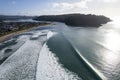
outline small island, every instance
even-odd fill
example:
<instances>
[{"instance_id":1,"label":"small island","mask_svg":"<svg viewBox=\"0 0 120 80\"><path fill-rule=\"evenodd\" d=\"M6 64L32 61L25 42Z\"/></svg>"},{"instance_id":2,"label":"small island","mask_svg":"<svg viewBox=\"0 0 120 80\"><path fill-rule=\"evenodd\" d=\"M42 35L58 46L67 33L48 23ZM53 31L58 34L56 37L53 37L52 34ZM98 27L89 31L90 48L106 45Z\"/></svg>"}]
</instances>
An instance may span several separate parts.
<instances>
[{"instance_id":1,"label":"small island","mask_svg":"<svg viewBox=\"0 0 120 80\"><path fill-rule=\"evenodd\" d=\"M43 21L59 22L62 22L66 24L67 25L71 26L75 26L76 28L76 26L91 27L97 27L101 26L101 25L106 23L112 20L110 20L110 19L104 16L100 15L99 16L90 14L84 15L86 14L66 14L62 15L47 15L41 16L34 18L34 20Z\"/></svg>"}]
</instances>

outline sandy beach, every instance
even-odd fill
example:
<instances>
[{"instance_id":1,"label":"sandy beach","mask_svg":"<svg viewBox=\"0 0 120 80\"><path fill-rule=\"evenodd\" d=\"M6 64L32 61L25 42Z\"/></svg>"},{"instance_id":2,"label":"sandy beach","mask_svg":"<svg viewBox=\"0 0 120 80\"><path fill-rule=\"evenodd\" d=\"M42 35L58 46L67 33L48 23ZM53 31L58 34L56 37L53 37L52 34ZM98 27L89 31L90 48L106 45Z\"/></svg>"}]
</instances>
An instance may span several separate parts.
<instances>
[{"instance_id":1,"label":"sandy beach","mask_svg":"<svg viewBox=\"0 0 120 80\"><path fill-rule=\"evenodd\" d=\"M47 25L49 24L43 24L45 25L36 26L29 28L17 31L9 33L0 37L0 43L8 39L13 36L21 33L26 32L39 27L42 26Z\"/></svg>"}]
</instances>

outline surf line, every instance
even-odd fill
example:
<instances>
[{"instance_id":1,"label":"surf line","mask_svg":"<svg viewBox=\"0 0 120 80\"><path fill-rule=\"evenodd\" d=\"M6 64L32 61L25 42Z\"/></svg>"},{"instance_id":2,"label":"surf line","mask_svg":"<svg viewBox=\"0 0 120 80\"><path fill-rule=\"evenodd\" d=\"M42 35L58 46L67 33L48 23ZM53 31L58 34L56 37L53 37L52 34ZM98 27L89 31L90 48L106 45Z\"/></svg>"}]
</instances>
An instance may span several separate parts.
<instances>
[{"instance_id":1,"label":"surf line","mask_svg":"<svg viewBox=\"0 0 120 80\"><path fill-rule=\"evenodd\" d=\"M94 74L97 79L98 80L107 80L107 78L98 70L84 57L77 48L73 43L72 45L72 42L66 37L64 33L61 32L66 39L66 41L67 39L73 49L73 51L74 49L76 53L79 53L77 54L82 61L88 68L91 72L92 73Z\"/></svg>"}]
</instances>

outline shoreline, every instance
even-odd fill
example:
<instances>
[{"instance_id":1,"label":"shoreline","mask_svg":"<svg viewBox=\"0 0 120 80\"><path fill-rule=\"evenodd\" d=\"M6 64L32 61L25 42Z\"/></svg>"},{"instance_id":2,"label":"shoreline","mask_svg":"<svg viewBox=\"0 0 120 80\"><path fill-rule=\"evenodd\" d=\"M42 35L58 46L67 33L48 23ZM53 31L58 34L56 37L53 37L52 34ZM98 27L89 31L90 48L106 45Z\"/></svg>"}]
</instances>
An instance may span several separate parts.
<instances>
[{"instance_id":1,"label":"shoreline","mask_svg":"<svg viewBox=\"0 0 120 80\"><path fill-rule=\"evenodd\" d=\"M35 26L28 28L16 31L12 32L9 33L4 35L0 36L0 43L4 42L5 40L9 39L13 36L21 33L29 31L33 29L38 28L42 26L48 25L50 24L42 24L44 25Z\"/></svg>"}]
</instances>

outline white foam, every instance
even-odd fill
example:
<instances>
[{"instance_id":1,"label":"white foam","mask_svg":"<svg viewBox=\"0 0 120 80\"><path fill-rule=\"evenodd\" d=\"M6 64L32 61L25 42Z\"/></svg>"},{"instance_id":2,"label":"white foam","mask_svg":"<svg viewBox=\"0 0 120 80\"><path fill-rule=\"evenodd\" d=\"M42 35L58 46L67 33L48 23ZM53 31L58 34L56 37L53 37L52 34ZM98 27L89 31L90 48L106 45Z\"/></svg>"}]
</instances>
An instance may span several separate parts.
<instances>
[{"instance_id":1,"label":"white foam","mask_svg":"<svg viewBox=\"0 0 120 80\"><path fill-rule=\"evenodd\" d=\"M35 72L37 70L35 70L37 58L38 58L38 55L42 46L41 44L42 43L37 41L33 41L27 40L29 41L25 41L27 42L22 46L14 53L6 60L3 62L4 63L0 65L0 80L34 80Z\"/></svg>"},{"instance_id":2,"label":"white foam","mask_svg":"<svg viewBox=\"0 0 120 80\"><path fill-rule=\"evenodd\" d=\"M39 56L37 68L36 76L36 80L83 80L80 78L74 73L63 67L62 64L61 65L58 61L58 59L55 55L55 54L50 51L49 50L49 49L45 43L43 47L44 48L42 48L40 53Z\"/></svg>"},{"instance_id":3,"label":"white foam","mask_svg":"<svg viewBox=\"0 0 120 80\"><path fill-rule=\"evenodd\" d=\"M47 35L47 39L51 38L54 34L52 31L49 31Z\"/></svg>"}]
</instances>

